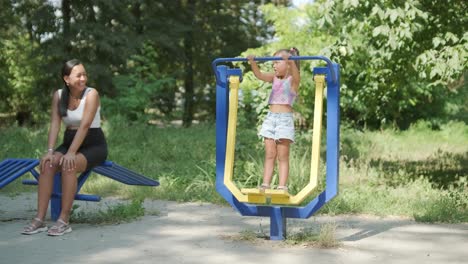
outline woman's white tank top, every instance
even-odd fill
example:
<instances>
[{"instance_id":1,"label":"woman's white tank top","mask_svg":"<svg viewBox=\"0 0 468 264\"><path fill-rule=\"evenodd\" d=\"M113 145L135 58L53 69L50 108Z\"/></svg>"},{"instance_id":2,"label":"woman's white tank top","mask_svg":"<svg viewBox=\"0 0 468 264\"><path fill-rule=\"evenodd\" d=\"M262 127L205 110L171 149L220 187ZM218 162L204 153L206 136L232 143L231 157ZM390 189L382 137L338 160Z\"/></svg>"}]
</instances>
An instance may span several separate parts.
<instances>
[{"instance_id":1,"label":"woman's white tank top","mask_svg":"<svg viewBox=\"0 0 468 264\"><path fill-rule=\"evenodd\" d=\"M64 123L67 127L79 127L82 119L85 105L86 101L86 96L93 88L91 88L87 87L85 92L77 108L73 110L71 110L67 108L67 116L63 117L62 118L62 119ZM96 113L92 122L90 128L99 128L100 126L101 121L100 112L100 106L98 106ZM59 98L61 98L62 89L59 89L58 92Z\"/></svg>"}]
</instances>

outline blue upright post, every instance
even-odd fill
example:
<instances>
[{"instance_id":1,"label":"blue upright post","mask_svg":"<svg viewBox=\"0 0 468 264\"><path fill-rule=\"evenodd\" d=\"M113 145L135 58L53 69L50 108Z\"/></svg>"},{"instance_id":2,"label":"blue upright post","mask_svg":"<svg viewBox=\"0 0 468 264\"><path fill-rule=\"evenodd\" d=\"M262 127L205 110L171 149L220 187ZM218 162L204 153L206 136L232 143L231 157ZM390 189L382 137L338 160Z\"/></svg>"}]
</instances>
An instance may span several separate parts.
<instances>
[{"instance_id":1,"label":"blue upright post","mask_svg":"<svg viewBox=\"0 0 468 264\"><path fill-rule=\"evenodd\" d=\"M61 211L61 195L52 195L51 198L50 202L51 210L51 218L54 222L55 221L59 218ZM60 194L62 193L61 174L59 171L58 173L56 173L54 177L53 194Z\"/></svg>"},{"instance_id":2,"label":"blue upright post","mask_svg":"<svg viewBox=\"0 0 468 264\"><path fill-rule=\"evenodd\" d=\"M335 81L329 76L326 77L327 83L327 137L326 160L327 164L326 171L327 169L326 186L326 197L325 202L327 202L338 194L339 172L339 154L340 120L340 88L339 65L333 62L332 67L335 73L338 73Z\"/></svg>"},{"instance_id":3,"label":"blue upright post","mask_svg":"<svg viewBox=\"0 0 468 264\"><path fill-rule=\"evenodd\" d=\"M286 218L281 207L280 207L275 206L271 208L270 223L270 240L284 240L286 236L286 228L287 224L286 222Z\"/></svg>"},{"instance_id":4,"label":"blue upright post","mask_svg":"<svg viewBox=\"0 0 468 264\"><path fill-rule=\"evenodd\" d=\"M217 79L216 88L216 173L217 177L216 186L218 192L225 193L227 189L225 187L223 183L225 160L227 127L228 123L228 104L229 92L226 81L227 75L227 66L218 66L216 74L221 77Z\"/></svg>"}]
</instances>

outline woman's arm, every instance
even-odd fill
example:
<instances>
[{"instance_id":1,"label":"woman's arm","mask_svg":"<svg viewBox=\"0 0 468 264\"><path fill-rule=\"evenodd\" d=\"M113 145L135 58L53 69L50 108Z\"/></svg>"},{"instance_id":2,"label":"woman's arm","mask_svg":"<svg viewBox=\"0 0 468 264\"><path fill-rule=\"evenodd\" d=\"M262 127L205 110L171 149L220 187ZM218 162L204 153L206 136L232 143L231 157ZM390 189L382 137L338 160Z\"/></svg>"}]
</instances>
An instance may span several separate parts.
<instances>
[{"instance_id":1,"label":"woman's arm","mask_svg":"<svg viewBox=\"0 0 468 264\"><path fill-rule=\"evenodd\" d=\"M257 64L254 59L256 57L252 55L248 55L247 58L251 66L251 68L255 76L259 79L266 82L273 82L274 76L274 74L272 73L265 73L261 72Z\"/></svg>"},{"instance_id":2,"label":"woman's arm","mask_svg":"<svg viewBox=\"0 0 468 264\"><path fill-rule=\"evenodd\" d=\"M60 97L59 99L58 91L57 90L54 94L52 102L51 120L48 138L48 149L54 149L58 135L58 134L60 130L61 117L59 113L58 106L59 108L59 103Z\"/></svg>"},{"instance_id":3,"label":"woman's arm","mask_svg":"<svg viewBox=\"0 0 468 264\"><path fill-rule=\"evenodd\" d=\"M80 125L69 148L67 152L63 157L61 163L64 163L65 169L75 169L75 157L76 153L83 142L95 116L100 103L99 96L98 92L93 88L86 96L86 103L84 107L84 111Z\"/></svg>"},{"instance_id":4,"label":"woman's arm","mask_svg":"<svg viewBox=\"0 0 468 264\"><path fill-rule=\"evenodd\" d=\"M60 116L58 108L60 98L59 97L58 91L57 90L54 94L52 101L51 112L51 118L49 132L48 136L47 153L41 160L40 168L43 170L43 166L45 165L46 161L49 161L49 165L51 166L53 159L53 154L58 135L60 131L61 116Z\"/></svg>"}]
</instances>

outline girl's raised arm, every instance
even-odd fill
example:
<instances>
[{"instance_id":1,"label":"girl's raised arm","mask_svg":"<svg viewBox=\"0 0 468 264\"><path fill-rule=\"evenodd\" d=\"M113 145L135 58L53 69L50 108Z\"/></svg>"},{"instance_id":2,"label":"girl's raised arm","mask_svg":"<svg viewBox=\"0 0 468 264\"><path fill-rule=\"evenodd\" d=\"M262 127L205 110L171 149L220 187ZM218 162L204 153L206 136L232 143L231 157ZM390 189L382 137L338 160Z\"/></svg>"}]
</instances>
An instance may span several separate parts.
<instances>
[{"instance_id":1,"label":"girl's raised arm","mask_svg":"<svg viewBox=\"0 0 468 264\"><path fill-rule=\"evenodd\" d=\"M288 60L289 65L290 67L292 79L291 81L291 85L293 89L293 90L297 92L299 87L300 81L300 73L297 67L295 62L292 60Z\"/></svg>"},{"instance_id":2,"label":"girl's raised arm","mask_svg":"<svg viewBox=\"0 0 468 264\"><path fill-rule=\"evenodd\" d=\"M253 55L248 55L247 58L251 66L253 72L256 77L261 80L267 82L272 83L274 78L274 74L272 73L265 73L261 72L257 64L254 59L256 57Z\"/></svg>"},{"instance_id":3,"label":"girl's raised arm","mask_svg":"<svg viewBox=\"0 0 468 264\"><path fill-rule=\"evenodd\" d=\"M295 61L291 60L289 60L290 55L282 55L283 59L286 60L289 65L289 70L290 68L292 78L291 83L291 88L297 93L299 89L299 85L301 82L301 74L298 69Z\"/></svg>"}]
</instances>

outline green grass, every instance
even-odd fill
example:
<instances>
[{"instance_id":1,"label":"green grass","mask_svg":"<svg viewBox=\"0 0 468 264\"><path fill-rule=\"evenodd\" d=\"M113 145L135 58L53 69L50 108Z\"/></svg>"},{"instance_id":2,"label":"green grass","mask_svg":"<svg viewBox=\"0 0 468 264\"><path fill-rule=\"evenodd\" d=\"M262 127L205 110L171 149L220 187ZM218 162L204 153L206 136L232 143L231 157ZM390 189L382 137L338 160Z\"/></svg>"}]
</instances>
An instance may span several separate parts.
<instances>
[{"instance_id":1,"label":"green grass","mask_svg":"<svg viewBox=\"0 0 468 264\"><path fill-rule=\"evenodd\" d=\"M144 215L145 211L142 205L142 200L132 200L129 204L121 203L116 205L108 206L107 210L101 210L94 212L78 211L79 205L74 205L70 218L70 221L74 223L102 224L118 224L124 222L128 222L136 219ZM153 212L153 215L156 214L158 213Z\"/></svg>"},{"instance_id":2,"label":"green grass","mask_svg":"<svg viewBox=\"0 0 468 264\"><path fill-rule=\"evenodd\" d=\"M318 212L324 214L354 214L395 215L409 217L426 222L468 222L468 143L468 126L462 123L451 123L441 126L440 130L431 130L428 123L421 122L404 131L385 130L379 131L359 131L343 126L341 132L340 188L339 195ZM227 204L215 190L215 126L208 124L196 125L190 128L170 127L163 128L139 123L128 123L117 117L104 123L103 127L109 143L109 160L161 182L160 188L128 186L100 176L92 175L82 191L86 193L140 200L147 198L181 201L202 201ZM256 186L261 182L263 167L263 146L254 129L239 127L237 137L234 179L239 188ZM32 128L10 127L0 128L0 160L9 157L39 158L46 147L47 137L47 125ZM299 131L297 141L291 148L291 164L289 184L292 194L297 192L308 182L310 170L311 131ZM326 144L322 139L319 187L305 203L312 199L324 189ZM22 186L19 180L0 190L11 195L26 191L35 191L34 187Z\"/></svg>"},{"instance_id":3,"label":"green grass","mask_svg":"<svg viewBox=\"0 0 468 264\"><path fill-rule=\"evenodd\" d=\"M401 216L414 217L416 220L426 222L446 222L451 223L468 222L468 195L465 188L467 187L449 190L441 190L433 188L427 180L423 179L419 179L404 186L393 187L383 186L373 186L369 184L341 186L340 192L338 196L322 208L319 212L332 215L347 214L371 214L381 216Z\"/></svg>"},{"instance_id":4,"label":"green grass","mask_svg":"<svg viewBox=\"0 0 468 264\"><path fill-rule=\"evenodd\" d=\"M287 236L285 243L293 245L308 245L317 246L323 248L334 248L339 246L340 242L336 238L336 229L337 227L335 223L326 223L321 225L320 226L318 232L316 230L309 228L304 228L298 231L292 233Z\"/></svg>"},{"instance_id":5,"label":"green grass","mask_svg":"<svg viewBox=\"0 0 468 264\"><path fill-rule=\"evenodd\" d=\"M334 248L340 246L341 243L336 238L336 229L337 227L335 223L326 223L319 226L318 230L311 228L302 228L298 230L288 233L282 245L290 245L308 246L326 248ZM236 235L225 237L234 241L245 241L253 243L260 243L266 240L269 240L269 235L264 232L263 230L259 231L247 230L243 230Z\"/></svg>"}]
</instances>

